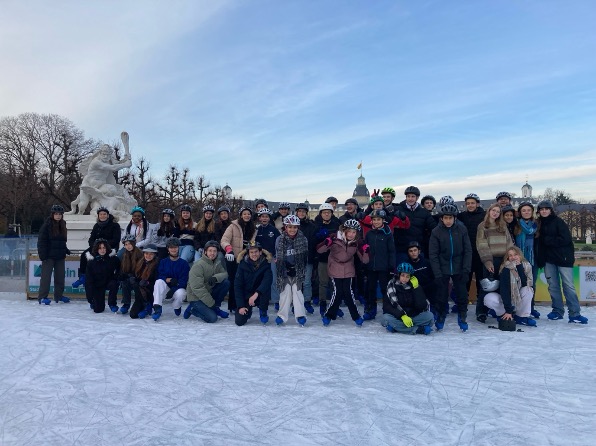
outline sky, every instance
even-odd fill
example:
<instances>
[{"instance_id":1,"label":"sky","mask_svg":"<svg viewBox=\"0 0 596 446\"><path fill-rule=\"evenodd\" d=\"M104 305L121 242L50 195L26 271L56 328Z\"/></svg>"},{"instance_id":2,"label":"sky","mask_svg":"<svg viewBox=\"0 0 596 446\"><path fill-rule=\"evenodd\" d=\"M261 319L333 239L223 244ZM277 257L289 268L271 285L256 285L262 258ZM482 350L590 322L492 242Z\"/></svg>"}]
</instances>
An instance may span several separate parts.
<instances>
[{"instance_id":1,"label":"sky","mask_svg":"<svg viewBox=\"0 0 596 446\"><path fill-rule=\"evenodd\" d=\"M193 176L205 175L212 185L228 186L247 199L321 202L331 194L343 201L353 194L361 160L368 189L392 186L400 193L408 185L417 185L424 195L453 195L458 201L472 191L487 200L503 189L521 195L521 186L528 180L537 196L548 187L564 190L580 201L596 200L596 3L592 1L395 1L301 0L48 2L3 0L0 10L0 117L28 112L55 113L70 119L91 138L115 142L123 129L129 132L133 159L143 156L150 161L153 175L162 178L170 163L189 168Z\"/></svg>"}]
</instances>

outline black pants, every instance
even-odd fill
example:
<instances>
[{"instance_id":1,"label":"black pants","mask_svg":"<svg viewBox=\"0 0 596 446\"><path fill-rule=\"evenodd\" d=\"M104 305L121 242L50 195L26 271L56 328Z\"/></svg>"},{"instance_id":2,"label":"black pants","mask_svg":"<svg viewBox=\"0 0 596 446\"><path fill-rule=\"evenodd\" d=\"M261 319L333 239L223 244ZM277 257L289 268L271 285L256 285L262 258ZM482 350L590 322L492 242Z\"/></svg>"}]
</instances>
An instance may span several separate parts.
<instances>
[{"instance_id":1,"label":"black pants","mask_svg":"<svg viewBox=\"0 0 596 446\"><path fill-rule=\"evenodd\" d=\"M361 317L357 309L353 292L352 285L354 278L329 278L329 283L331 286L331 294L330 303L325 314L326 317L332 320L336 319L338 310L342 300L346 303L352 319L355 321Z\"/></svg>"},{"instance_id":2,"label":"black pants","mask_svg":"<svg viewBox=\"0 0 596 446\"><path fill-rule=\"evenodd\" d=\"M63 296L65 284L65 259L47 259L42 261L41 270L40 286L39 289L38 299L43 299L48 297L50 288L52 273L54 273L54 300L57 301Z\"/></svg>"},{"instance_id":3,"label":"black pants","mask_svg":"<svg viewBox=\"0 0 596 446\"><path fill-rule=\"evenodd\" d=\"M135 299L129 313L130 317L134 319L138 318L139 312L147 308L147 306L152 306L153 302L153 289L152 285L149 287L142 287L137 283L134 288Z\"/></svg>"},{"instance_id":4,"label":"black pants","mask_svg":"<svg viewBox=\"0 0 596 446\"><path fill-rule=\"evenodd\" d=\"M476 315L487 315L488 309L484 304L484 296L488 293L484 291L480 285L480 281L481 279L490 277L490 274L484 265L483 267L483 272L480 280L477 280L477 286L479 289L478 293L478 297L476 305ZM498 280L499 276L499 269L501 265L503 259L502 255L497 257L493 257L493 261L494 269L493 278Z\"/></svg>"},{"instance_id":5,"label":"black pants","mask_svg":"<svg viewBox=\"0 0 596 446\"><path fill-rule=\"evenodd\" d=\"M105 309L105 291L108 290L108 306L117 306L117 294L119 287L119 282L116 280L111 280L104 286L99 286L92 289L86 288L88 302L93 305L93 309L95 313L102 313Z\"/></svg>"},{"instance_id":6,"label":"black pants","mask_svg":"<svg viewBox=\"0 0 596 446\"><path fill-rule=\"evenodd\" d=\"M483 264L481 260L477 251L473 250L471 270L467 281L466 288L469 295L472 280L472 276L475 275L476 283L476 299L477 301L481 293L481 289L480 282L483 278L484 270Z\"/></svg>"},{"instance_id":7,"label":"black pants","mask_svg":"<svg viewBox=\"0 0 596 446\"><path fill-rule=\"evenodd\" d=\"M249 306L247 302L245 306L248 310L248 311L245 315L241 315L237 310L235 316L235 323L237 326L241 326L245 325L248 320L252 317L253 308L257 308L261 311L266 311L267 313L270 299L270 296L266 295L258 297L255 302L255 306L253 307Z\"/></svg>"},{"instance_id":8,"label":"black pants","mask_svg":"<svg viewBox=\"0 0 596 446\"><path fill-rule=\"evenodd\" d=\"M377 283L380 285L381 292L384 297L387 293L387 287L390 275L388 271L376 271L368 270L367 273L367 283L366 302L366 306L365 311L372 309L376 309L377 305Z\"/></svg>"},{"instance_id":9,"label":"black pants","mask_svg":"<svg viewBox=\"0 0 596 446\"><path fill-rule=\"evenodd\" d=\"M234 287L234 282L235 276L237 269L237 264L235 261L231 262L226 260L226 266L228 274L228 279L230 283L230 287L228 293L228 308L231 312L236 310L236 305Z\"/></svg>"},{"instance_id":10,"label":"black pants","mask_svg":"<svg viewBox=\"0 0 596 446\"><path fill-rule=\"evenodd\" d=\"M455 292L457 305L459 314L465 319L467 313L468 297L466 286L467 275L457 274L459 275L443 276L439 279L436 280L437 290L437 311L439 315L445 317L446 315L446 311L449 295L449 280L451 279L453 283L453 288Z\"/></svg>"}]
</instances>

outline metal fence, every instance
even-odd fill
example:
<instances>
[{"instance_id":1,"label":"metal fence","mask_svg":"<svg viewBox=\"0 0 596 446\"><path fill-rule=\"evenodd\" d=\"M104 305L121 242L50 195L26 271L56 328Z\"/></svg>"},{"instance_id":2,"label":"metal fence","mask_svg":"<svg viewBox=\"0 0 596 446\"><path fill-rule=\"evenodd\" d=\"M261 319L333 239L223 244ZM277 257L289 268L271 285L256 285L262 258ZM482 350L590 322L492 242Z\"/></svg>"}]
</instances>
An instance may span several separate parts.
<instances>
[{"instance_id":1,"label":"metal fence","mask_svg":"<svg viewBox=\"0 0 596 446\"><path fill-rule=\"evenodd\" d=\"M26 273L26 264L28 256L30 250L36 250L37 246L37 235L23 236L19 238L0 238L0 276L19 277L24 278Z\"/></svg>"}]
</instances>

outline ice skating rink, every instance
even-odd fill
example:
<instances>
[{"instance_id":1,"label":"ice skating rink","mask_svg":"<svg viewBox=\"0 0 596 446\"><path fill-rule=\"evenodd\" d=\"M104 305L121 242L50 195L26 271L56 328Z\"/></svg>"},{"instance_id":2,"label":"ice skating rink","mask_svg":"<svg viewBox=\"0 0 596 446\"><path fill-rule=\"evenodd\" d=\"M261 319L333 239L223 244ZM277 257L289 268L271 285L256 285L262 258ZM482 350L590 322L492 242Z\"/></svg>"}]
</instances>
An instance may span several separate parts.
<instances>
[{"instance_id":1,"label":"ice skating rink","mask_svg":"<svg viewBox=\"0 0 596 446\"><path fill-rule=\"evenodd\" d=\"M32 445L331 445L592 445L596 439L596 307L581 308L591 323L586 326L544 320L549 308L539 307L543 315L536 328L523 327L523 334L492 330L470 318L470 331L459 332L454 314L448 317L444 332L412 336L387 333L376 319L359 330L347 316L324 329L319 316L311 316L303 329L293 321L283 327L262 326L255 317L244 327L236 327L232 318L208 325L193 317L189 321L175 315L168 304L159 323L111 313L93 314L85 301L46 306L25 300L23 293L0 292L0 442L1 446Z\"/></svg>"}]
</instances>

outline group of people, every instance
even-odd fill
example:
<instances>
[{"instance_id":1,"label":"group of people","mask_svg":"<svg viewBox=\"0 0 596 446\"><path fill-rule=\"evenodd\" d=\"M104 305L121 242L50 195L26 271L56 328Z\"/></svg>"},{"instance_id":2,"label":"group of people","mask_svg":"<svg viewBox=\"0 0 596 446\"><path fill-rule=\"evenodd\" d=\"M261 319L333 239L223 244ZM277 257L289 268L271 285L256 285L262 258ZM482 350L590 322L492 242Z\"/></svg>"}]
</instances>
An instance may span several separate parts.
<instances>
[{"instance_id":1,"label":"group of people","mask_svg":"<svg viewBox=\"0 0 596 446\"><path fill-rule=\"evenodd\" d=\"M437 201L430 194L421 198L419 188L411 186L404 190L404 200L396 202L396 191L390 187L375 191L366 209L361 209L354 197L345 200L345 214L336 217L337 198L329 197L312 220L308 217L309 207L300 202L291 214L291 204L282 202L273 213L264 199L257 200L254 208L242 207L234 220L229 207L204 206L199 220L194 222L190 205L180 206L178 220L173 209L163 209L159 223L149 224L141 207L132 208L131 219L123 233L107 208L99 207L87 250L81 257L78 281L73 286L84 285L90 307L97 313L105 311L107 290L109 310L137 318L162 318L164 303L171 303L175 316L196 317L210 324L233 313L237 326L245 325L258 307L260 323L269 323L269 303L275 304L277 326L288 323L291 311L297 323L303 326L318 304L323 326L343 316L342 301L357 327L376 318L379 293L382 299L382 324L391 332L429 334L433 329L442 330L449 312L456 312L459 328L468 330L468 298L473 277L476 281L476 320L484 324L489 316L533 327L541 314L533 307L537 268L544 268L553 305L548 320L564 319L563 294L567 302L569 322L586 324L573 283L574 250L570 232L547 199L538 204L536 214L533 203L523 202L514 210L509 192L501 192L485 212L476 193L465 196L465 212L459 212L451 195ZM69 302L64 293L64 260L68 250L63 207L56 205L40 231L37 248L43 265L38 302L49 305L49 285L53 270L55 279L54 301ZM120 306L117 301L118 289L123 290ZM228 312L221 308L228 295ZM363 304L362 315L356 302ZM450 295L456 305L449 306Z\"/></svg>"}]
</instances>

